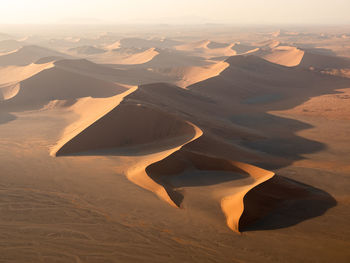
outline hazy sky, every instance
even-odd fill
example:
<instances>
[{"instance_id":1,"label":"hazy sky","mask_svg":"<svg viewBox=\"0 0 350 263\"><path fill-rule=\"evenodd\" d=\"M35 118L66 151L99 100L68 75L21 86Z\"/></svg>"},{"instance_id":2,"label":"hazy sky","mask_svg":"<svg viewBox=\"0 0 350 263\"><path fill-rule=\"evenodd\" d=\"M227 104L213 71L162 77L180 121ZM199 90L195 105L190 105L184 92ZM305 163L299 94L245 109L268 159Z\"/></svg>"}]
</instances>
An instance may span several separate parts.
<instances>
[{"instance_id":1,"label":"hazy sky","mask_svg":"<svg viewBox=\"0 0 350 263\"><path fill-rule=\"evenodd\" d=\"M0 23L4 24L43 23L143 23L209 23L221 22L244 24L274 24L278 23L289 24L350 24L350 0L234 0L0 0Z\"/></svg>"}]
</instances>

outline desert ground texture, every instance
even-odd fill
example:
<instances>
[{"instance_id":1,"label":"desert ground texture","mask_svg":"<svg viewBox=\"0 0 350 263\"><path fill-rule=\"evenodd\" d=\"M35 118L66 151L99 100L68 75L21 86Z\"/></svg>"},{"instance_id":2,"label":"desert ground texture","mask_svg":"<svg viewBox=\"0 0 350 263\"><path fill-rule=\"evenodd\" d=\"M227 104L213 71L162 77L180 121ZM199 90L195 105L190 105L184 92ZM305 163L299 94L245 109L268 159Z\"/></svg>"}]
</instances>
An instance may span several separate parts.
<instances>
[{"instance_id":1,"label":"desert ground texture","mask_svg":"<svg viewBox=\"0 0 350 263\"><path fill-rule=\"evenodd\" d=\"M243 262L350 262L350 27L236 27L207 24L200 26L59 26L50 29L43 26L0 26L0 262Z\"/></svg>"}]
</instances>

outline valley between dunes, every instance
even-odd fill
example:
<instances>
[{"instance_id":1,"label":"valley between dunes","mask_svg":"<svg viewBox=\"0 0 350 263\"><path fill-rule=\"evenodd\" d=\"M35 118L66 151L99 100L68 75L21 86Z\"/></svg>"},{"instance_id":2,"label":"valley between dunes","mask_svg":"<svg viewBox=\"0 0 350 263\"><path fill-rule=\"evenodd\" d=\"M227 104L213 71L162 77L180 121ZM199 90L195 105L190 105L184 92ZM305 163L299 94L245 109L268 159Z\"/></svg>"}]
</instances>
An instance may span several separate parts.
<instances>
[{"instance_id":1,"label":"valley between dunes","mask_svg":"<svg viewBox=\"0 0 350 263\"><path fill-rule=\"evenodd\" d=\"M115 36L74 39L66 38L14 39L0 43L4 53L0 54L0 229L0 262L291 262L349 262L350 179L350 144L348 139L350 106L350 74L350 59L333 54L343 39L329 39L329 50L305 43L297 35L281 34L276 37L254 33L233 40L228 33L213 41L201 37L193 38L135 37L119 38ZM309 39L319 40L311 32Z\"/></svg>"}]
</instances>

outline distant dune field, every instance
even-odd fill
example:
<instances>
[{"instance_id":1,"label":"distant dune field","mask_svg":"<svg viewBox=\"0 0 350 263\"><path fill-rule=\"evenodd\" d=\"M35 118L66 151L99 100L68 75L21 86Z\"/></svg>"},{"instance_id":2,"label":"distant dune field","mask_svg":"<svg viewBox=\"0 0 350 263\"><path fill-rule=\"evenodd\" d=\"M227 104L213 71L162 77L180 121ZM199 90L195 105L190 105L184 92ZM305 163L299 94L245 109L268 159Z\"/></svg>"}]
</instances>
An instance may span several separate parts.
<instances>
[{"instance_id":1,"label":"distant dune field","mask_svg":"<svg viewBox=\"0 0 350 263\"><path fill-rule=\"evenodd\" d=\"M349 262L349 230L350 145L348 137L350 115L350 58L341 55L348 53L350 45L348 36L331 31L322 35L316 31L250 29L235 29L231 27L210 25L204 29L178 28L162 25L147 33L135 28L115 33L111 28L106 31L81 32L68 36L55 32L29 35L25 33L4 36L0 42L0 237L0 262Z\"/></svg>"}]
</instances>

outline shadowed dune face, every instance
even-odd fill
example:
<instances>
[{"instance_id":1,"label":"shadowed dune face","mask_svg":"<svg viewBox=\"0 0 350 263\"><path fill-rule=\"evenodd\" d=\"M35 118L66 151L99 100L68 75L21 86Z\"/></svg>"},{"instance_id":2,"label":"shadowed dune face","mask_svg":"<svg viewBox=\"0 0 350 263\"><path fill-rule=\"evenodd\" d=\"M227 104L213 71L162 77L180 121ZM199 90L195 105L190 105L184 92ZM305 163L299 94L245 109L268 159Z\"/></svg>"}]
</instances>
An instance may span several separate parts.
<instances>
[{"instance_id":1,"label":"shadowed dune face","mask_svg":"<svg viewBox=\"0 0 350 263\"><path fill-rule=\"evenodd\" d=\"M154 161L144 161L135 168L126 169L126 173L129 179L138 185L153 192L161 199L176 207L196 205L201 192L208 191L208 208L201 204L201 209L206 209L209 214L216 215L225 214L227 226L237 232L245 231L249 227L258 223L266 217L278 210L284 201L293 200L293 195L285 196L275 190L276 194L273 198L266 197L266 203L254 199L256 194L255 188L267 181L272 180L274 173L248 164L216 157L192 151L192 144L196 146L201 139L201 135L196 135L193 127L180 119L170 115L159 109L146 106L152 102L159 105L157 101L162 99L162 92L157 88L162 88L165 93L169 95L169 91L175 92L171 99L182 97L181 93L188 94L183 90L179 89L179 94L176 87L159 84L143 86L126 97L122 103L103 117L88 127L58 150L56 155L123 155L134 156L166 151L156 157L152 157ZM327 202L333 198L329 197L325 202L320 205L319 213L326 211L330 206ZM293 224L318 215L317 213L303 217L303 219L296 215ZM296 187L296 194L302 193L306 197L305 191ZM172 103L167 104L177 108L182 106ZM221 211L213 208L214 207L221 207ZM282 184L281 188L288 187ZM280 147L285 149L285 144ZM253 119L249 116L248 121ZM262 147L263 152L266 147Z\"/></svg>"},{"instance_id":2,"label":"shadowed dune face","mask_svg":"<svg viewBox=\"0 0 350 263\"><path fill-rule=\"evenodd\" d=\"M14 52L4 55L0 56L0 66L11 66L9 65L24 66L33 63L42 58L51 56L67 58L71 57L67 55L56 51L41 47L33 45L29 46L25 46Z\"/></svg>"},{"instance_id":3,"label":"shadowed dune face","mask_svg":"<svg viewBox=\"0 0 350 263\"><path fill-rule=\"evenodd\" d=\"M0 67L0 86L13 83L17 83L30 77L46 69L53 67L53 63L32 64L25 66L14 66Z\"/></svg>"},{"instance_id":4,"label":"shadowed dune face","mask_svg":"<svg viewBox=\"0 0 350 263\"><path fill-rule=\"evenodd\" d=\"M15 40L9 39L8 40L4 40L0 41L0 52L3 53L10 52L18 49L22 47L23 45L24 44L20 42Z\"/></svg>"},{"instance_id":5,"label":"shadowed dune face","mask_svg":"<svg viewBox=\"0 0 350 263\"><path fill-rule=\"evenodd\" d=\"M245 209L239 223L240 227L240 231L244 231L269 230L288 227L294 225L311 218L323 215L329 209L336 206L337 202L333 197L326 192L308 185L303 184L281 176L276 176L259 185L250 191L244 198Z\"/></svg>"},{"instance_id":6,"label":"shadowed dune face","mask_svg":"<svg viewBox=\"0 0 350 263\"><path fill-rule=\"evenodd\" d=\"M203 187L203 191L207 191L207 196L213 196L209 199L209 203L214 202L221 206L221 210L225 214L228 227L235 231L239 232L241 219L245 204L243 203L244 197L249 191L258 185L274 176L274 173L243 163L217 158L181 149L160 161L149 165L145 170L148 176L157 183L163 186L169 197L179 208L186 196L181 189L186 189L186 187L197 188ZM232 185L233 181L247 177L251 179L244 184ZM209 212L214 213L219 212L214 210ZM206 190L205 186L212 186Z\"/></svg>"},{"instance_id":7,"label":"shadowed dune face","mask_svg":"<svg viewBox=\"0 0 350 263\"><path fill-rule=\"evenodd\" d=\"M19 83L19 90L16 95L9 99L0 103L0 107L4 109L19 110L39 109L51 101L58 100L74 100L78 98L90 96L93 97L107 97L115 95L126 90L125 88L118 85L67 71L56 67L44 70L37 74Z\"/></svg>"},{"instance_id":8,"label":"shadowed dune face","mask_svg":"<svg viewBox=\"0 0 350 263\"><path fill-rule=\"evenodd\" d=\"M273 116L267 112L276 109L287 109L292 108L308 100L308 98L334 92L335 87L349 87L350 83L347 79L330 76L310 71L301 66L290 68L270 63L254 56L236 56L225 61L231 65L218 76L195 84L187 88L209 97L218 103L224 101L228 103L234 101L234 107L230 110L235 114L225 117L235 124L259 131L266 137L262 139L241 141L240 144L251 149L266 153L277 158L283 157L285 161L273 164L271 160L263 162L258 161L254 162L268 169L279 168L290 164L295 160L303 159L302 154L320 151L325 148L324 144L295 135L300 130L308 129L312 127L299 121Z\"/></svg>"},{"instance_id":9,"label":"shadowed dune face","mask_svg":"<svg viewBox=\"0 0 350 263\"><path fill-rule=\"evenodd\" d=\"M132 66L145 64L153 59L159 54L155 48L150 48L145 50L137 48L117 48L119 49L114 49L97 53L97 49L93 54L90 50L90 54L77 54L80 56L88 59L96 63L105 64L109 64L128 65Z\"/></svg>"},{"instance_id":10,"label":"shadowed dune face","mask_svg":"<svg viewBox=\"0 0 350 263\"><path fill-rule=\"evenodd\" d=\"M97 48L93 46L79 46L81 47L77 47L69 49L68 51L75 53L79 55L87 55L96 54L100 54L105 52L105 50Z\"/></svg>"},{"instance_id":11,"label":"shadowed dune face","mask_svg":"<svg viewBox=\"0 0 350 263\"><path fill-rule=\"evenodd\" d=\"M348 262L349 184L348 129L350 60L336 55L345 54L350 57L349 34L323 35L324 27L317 33L256 29L206 25L196 32L192 28L163 25L151 32L138 32L131 27L103 28L104 32L97 33L99 26L94 25L91 31L62 37L72 31L52 32L52 36L34 35L22 38L0 35L0 63L0 150L1 236L4 240L0 250L0 260L35 262L48 260L60 262L264 262Z\"/></svg>"},{"instance_id":12,"label":"shadowed dune face","mask_svg":"<svg viewBox=\"0 0 350 263\"><path fill-rule=\"evenodd\" d=\"M231 56L236 55L236 51L232 48L235 44L228 44L215 42L207 40L204 41L194 42L180 45L175 47L177 50L186 52L200 56L209 59L214 57Z\"/></svg>"},{"instance_id":13,"label":"shadowed dune face","mask_svg":"<svg viewBox=\"0 0 350 263\"><path fill-rule=\"evenodd\" d=\"M315 53L306 51L304 56L300 63L300 66L308 68L312 67L319 70L322 69L339 69L350 68L350 58L332 56L328 55L320 54Z\"/></svg>"},{"instance_id":14,"label":"shadowed dune face","mask_svg":"<svg viewBox=\"0 0 350 263\"><path fill-rule=\"evenodd\" d=\"M163 147L170 148L184 143L191 139L194 135L194 131L191 125L176 117L158 110L158 109L138 104L123 103L111 111L89 127L79 134L73 139L60 148L56 154L57 156L94 150L98 150L118 148L121 149L120 155L126 154L127 155L145 151L150 152Z\"/></svg>"},{"instance_id":15,"label":"shadowed dune face","mask_svg":"<svg viewBox=\"0 0 350 263\"><path fill-rule=\"evenodd\" d=\"M16 119L16 116L12 114L5 112L0 112L0 124L2 124L12 121Z\"/></svg>"},{"instance_id":16,"label":"shadowed dune face","mask_svg":"<svg viewBox=\"0 0 350 263\"><path fill-rule=\"evenodd\" d=\"M97 64L90 61L86 59L77 59L71 60L59 60L54 63L56 67L61 68L65 70L107 81L109 81L127 85L140 85L153 83L165 81L170 82L177 82L181 80L184 76L183 71L187 72L185 68L181 68L180 72L181 72L180 76L172 71L167 70L164 72L161 70L150 70L149 68L143 67L136 65L107 65ZM211 71L211 69L203 70L205 72L209 70L209 74ZM192 82L192 77L188 80ZM218 68L214 68L214 70L219 70Z\"/></svg>"},{"instance_id":17,"label":"shadowed dune face","mask_svg":"<svg viewBox=\"0 0 350 263\"><path fill-rule=\"evenodd\" d=\"M247 141L243 141L241 144L248 148L263 152L276 157L283 158L284 161L274 163L270 161L256 161L256 165L261 165L267 169L275 169L289 165L293 161L304 159L303 154L321 151L327 147L323 144L313 140L304 138L297 135L300 131L314 128L310 125L299 121L265 113L257 113L253 114L232 115L230 118L232 122L251 129L257 129L266 135L265 138Z\"/></svg>"},{"instance_id":18,"label":"shadowed dune face","mask_svg":"<svg viewBox=\"0 0 350 263\"><path fill-rule=\"evenodd\" d=\"M192 89L219 99L232 98L243 104L245 100L251 100L250 106L255 103L253 99L271 107L278 105L273 100L279 101L284 100L285 108L290 107L292 102L295 104L300 103L300 99L305 101L309 97L332 91L334 86L347 88L349 81L341 78L336 78L304 69L302 66L289 68L269 62L253 55L235 56L225 60L230 66L228 67L217 76L194 84L187 88ZM270 94L276 95L268 97L259 101L259 96L266 96Z\"/></svg>"}]
</instances>

